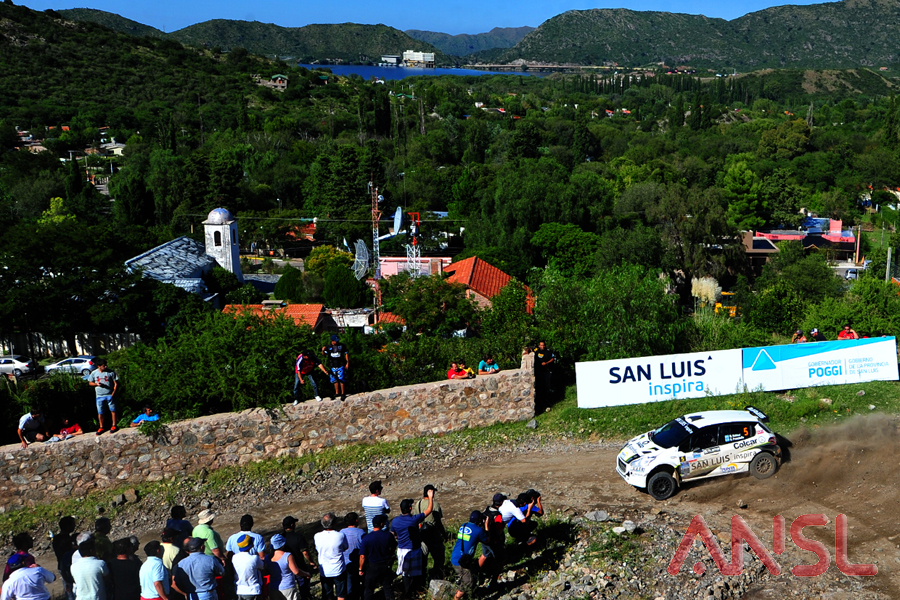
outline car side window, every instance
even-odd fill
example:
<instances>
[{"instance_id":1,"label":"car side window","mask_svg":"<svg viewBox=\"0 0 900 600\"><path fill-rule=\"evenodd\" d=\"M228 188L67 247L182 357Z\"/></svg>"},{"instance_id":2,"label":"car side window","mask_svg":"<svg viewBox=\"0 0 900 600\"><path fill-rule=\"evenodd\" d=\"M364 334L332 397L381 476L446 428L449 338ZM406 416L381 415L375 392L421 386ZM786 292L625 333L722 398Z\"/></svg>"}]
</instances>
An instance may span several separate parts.
<instances>
[{"instance_id":1,"label":"car side window","mask_svg":"<svg viewBox=\"0 0 900 600\"><path fill-rule=\"evenodd\" d=\"M718 445L718 426L708 426L697 431L690 436L689 440L685 441L680 449L685 452L697 450L703 450Z\"/></svg>"},{"instance_id":2,"label":"car side window","mask_svg":"<svg viewBox=\"0 0 900 600\"><path fill-rule=\"evenodd\" d=\"M736 442L755 436L756 429L754 423L733 423L720 426L720 443L724 444Z\"/></svg>"}]
</instances>

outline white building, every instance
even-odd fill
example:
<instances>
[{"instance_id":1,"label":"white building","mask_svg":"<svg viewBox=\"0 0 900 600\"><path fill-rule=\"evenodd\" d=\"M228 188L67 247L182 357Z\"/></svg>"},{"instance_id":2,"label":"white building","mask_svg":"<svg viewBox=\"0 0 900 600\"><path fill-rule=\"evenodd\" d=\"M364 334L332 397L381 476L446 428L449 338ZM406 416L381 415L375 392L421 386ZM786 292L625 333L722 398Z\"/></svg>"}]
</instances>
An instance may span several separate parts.
<instances>
[{"instance_id":1,"label":"white building","mask_svg":"<svg viewBox=\"0 0 900 600\"><path fill-rule=\"evenodd\" d=\"M410 67L431 68L435 68L435 53L418 52L416 51L408 50L403 52L403 60L404 66Z\"/></svg>"},{"instance_id":2,"label":"white building","mask_svg":"<svg viewBox=\"0 0 900 600\"><path fill-rule=\"evenodd\" d=\"M215 259L219 266L235 274L240 282L243 283L243 277L241 273L237 226L236 220L228 210L223 208L217 208L209 213L206 221L204 221L206 254Z\"/></svg>"}]
</instances>

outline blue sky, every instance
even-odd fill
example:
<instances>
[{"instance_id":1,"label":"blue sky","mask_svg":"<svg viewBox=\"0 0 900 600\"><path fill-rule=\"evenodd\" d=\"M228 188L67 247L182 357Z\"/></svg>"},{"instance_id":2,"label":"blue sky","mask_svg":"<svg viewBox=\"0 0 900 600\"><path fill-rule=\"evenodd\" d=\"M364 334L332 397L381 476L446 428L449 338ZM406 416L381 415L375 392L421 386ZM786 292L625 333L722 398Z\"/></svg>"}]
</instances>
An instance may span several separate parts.
<instances>
[{"instance_id":1,"label":"blue sky","mask_svg":"<svg viewBox=\"0 0 900 600\"><path fill-rule=\"evenodd\" d=\"M216 18L267 22L287 27L297 27L313 23L334 23L351 22L372 24L383 23L402 30L419 29L452 33L480 33L495 27L537 26L551 17L568 10L595 8L618 8L698 14L730 20L751 12L788 3L762 0L751 0L744 2L701 0L690 2L683 0L647 0L600 2L569 0L520 0L511 3L450 0L433 2L416 2L392 3L369 0L330 0L308 1L268 0L261 2L230 0L193 0L185 2L156 0L93 0L87 7L116 13L139 22L170 32L192 24ZM83 7L84 0L29 0L16 2L37 10ZM816 2L802 0L790 4L812 4Z\"/></svg>"}]
</instances>

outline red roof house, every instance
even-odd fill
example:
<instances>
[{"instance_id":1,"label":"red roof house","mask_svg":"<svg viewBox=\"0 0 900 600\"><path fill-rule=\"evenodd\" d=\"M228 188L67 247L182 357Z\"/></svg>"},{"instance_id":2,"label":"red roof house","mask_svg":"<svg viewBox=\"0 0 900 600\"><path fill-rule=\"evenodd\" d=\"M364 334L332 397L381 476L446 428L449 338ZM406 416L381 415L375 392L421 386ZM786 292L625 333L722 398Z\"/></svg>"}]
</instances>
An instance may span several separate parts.
<instances>
[{"instance_id":1,"label":"red roof house","mask_svg":"<svg viewBox=\"0 0 900 600\"><path fill-rule=\"evenodd\" d=\"M249 304L245 305L229 304L224 307L223 312L243 312L248 311L260 315L283 314L294 319L296 325L309 325L317 333L321 333L326 315L323 304L291 304L283 305Z\"/></svg>"},{"instance_id":2,"label":"red roof house","mask_svg":"<svg viewBox=\"0 0 900 600\"><path fill-rule=\"evenodd\" d=\"M491 304L491 299L505 287L512 277L494 266L476 257L471 257L444 267L444 272L451 274L447 281L463 284L467 289L467 296L474 299L481 308L489 308ZM531 290L525 286L528 295L527 310L531 314L534 304L534 300Z\"/></svg>"}]
</instances>

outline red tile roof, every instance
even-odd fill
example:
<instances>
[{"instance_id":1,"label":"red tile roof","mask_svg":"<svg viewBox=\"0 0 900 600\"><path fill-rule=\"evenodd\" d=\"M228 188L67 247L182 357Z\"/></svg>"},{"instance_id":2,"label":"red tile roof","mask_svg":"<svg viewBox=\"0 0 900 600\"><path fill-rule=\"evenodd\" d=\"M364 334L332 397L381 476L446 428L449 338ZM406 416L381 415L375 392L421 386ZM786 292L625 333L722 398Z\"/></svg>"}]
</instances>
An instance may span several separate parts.
<instances>
[{"instance_id":1,"label":"red tile roof","mask_svg":"<svg viewBox=\"0 0 900 600\"><path fill-rule=\"evenodd\" d=\"M305 324L316 330L325 317L324 304L289 304L285 306L271 308L261 304L253 304L243 305L229 304L224 307L223 312L242 312L247 311L261 315L267 315L276 313L280 313L293 318L298 326Z\"/></svg>"},{"instance_id":2,"label":"red tile roof","mask_svg":"<svg viewBox=\"0 0 900 600\"><path fill-rule=\"evenodd\" d=\"M512 277L494 266L477 257L471 257L444 267L443 272L451 274L447 281L454 283L460 283L480 295L490 299L496 295L505 287ZM527 299L527 310L530 314L534 306L534 299L531 291L526 285Z\"/></svg>"},{"instance_id":3,"label":"red tile roof","mask_svg":"<svg viewBox=\"0 0 900 600\"><path fill-rule=\"evenodd\" d=\"M513 278L494 266L476 257L471 257L445 267L443 271L451 274L448 281L465 285L477 293L489 299L498 294L505 285Z\"/></svg>"},{"instance_id":4,"label":"red tile roof","mask_svg":"<svg viewBox=\"0 0 900 600\"><path fill-rule=\"evenodd\" d=\"M393 313L389 312L380 312L378 316L377 324L394 324L405 325L405 320L399 316Z\"/></svg>"}]
</instances>

